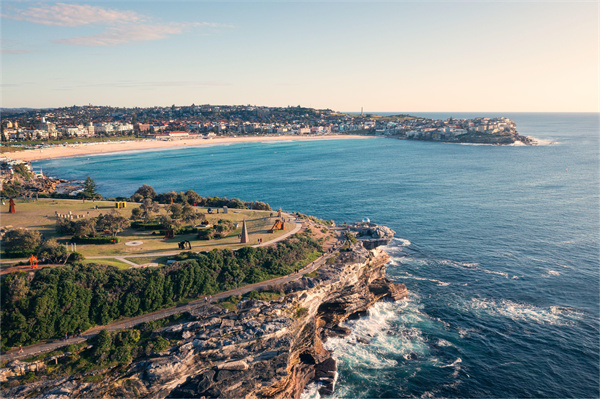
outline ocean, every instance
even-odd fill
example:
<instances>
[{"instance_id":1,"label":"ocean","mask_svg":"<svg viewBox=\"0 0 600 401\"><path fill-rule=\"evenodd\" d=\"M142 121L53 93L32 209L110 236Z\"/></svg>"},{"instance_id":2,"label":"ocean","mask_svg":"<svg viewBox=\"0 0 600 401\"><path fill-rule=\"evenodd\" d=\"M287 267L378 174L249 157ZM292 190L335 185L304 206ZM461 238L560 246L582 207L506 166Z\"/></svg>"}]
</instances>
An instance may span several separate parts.
<instances>
[{"instance_id":1,"label":"ocean","mask_svg":"<svg viewBox=\"0 0 600 401\"><path fill-rule=\"evenodd\" d=\"M363 319L345 323L353 332L345 339L330 339L326 344L338 361L339 375L333 398L600 398L600 213L599 114L563 114L503 113L516 122L519 133L539 139L539 146L499 146L450 144L378 138L295 142L237 144L80 157L34 162L34 168L53 176L74 179L93 178L104 197L129 196L145 182L161 192L193 189L202 195L266 201L275 209L298 211L343 223L368 219L396 230L396 238L386 249L392 258L386 269L391 280L406 284L410 295L405 301L377 303ZM476 117L467 113L417 113L430 118ZM304 392L305 397L316 397L316 385Z\"/></svg>"}]
</instances>

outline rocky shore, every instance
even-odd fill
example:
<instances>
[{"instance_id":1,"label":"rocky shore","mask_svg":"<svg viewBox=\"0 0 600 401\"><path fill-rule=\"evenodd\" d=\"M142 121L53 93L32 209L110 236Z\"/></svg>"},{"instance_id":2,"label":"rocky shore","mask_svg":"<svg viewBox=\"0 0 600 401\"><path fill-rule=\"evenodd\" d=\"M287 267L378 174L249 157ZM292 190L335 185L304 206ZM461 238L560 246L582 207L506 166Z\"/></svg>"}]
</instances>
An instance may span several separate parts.
<instances>
[{"instance_id":1,"label":"rocky shore","mask_svg":"<svg viewBox=\"0 0 600 401\"><path fill-rule=\"evenodd\" d=\"M44 380L0 391L0 396L5 398L298 398L308 383L320 382L319 392L324 395L333 393L336 374L336 362L322 344L328 337L349 335L349 330L339 324L343 321L360 317L376 302L383 300L399 300L407 296L406 286L389 281L385 276L385 266L390 257L378 247L389 243L395 233L387 228L370 224L351 227L360 241L319 269L317 277L306 277L287 284L283 289L285 295L273 301L241 300L235 313L214 304L206 304L190 311L190 318L186 322L159 329L161 337L172 339L175 344L166 352L134 361L127 366L48 380ZM22 362L14 361L6 369L25 369ZM92 375L102 375L102 380L91 384L86 377ZM44 368L36 365L35 370Z\"/></svg>"}]
</instances>

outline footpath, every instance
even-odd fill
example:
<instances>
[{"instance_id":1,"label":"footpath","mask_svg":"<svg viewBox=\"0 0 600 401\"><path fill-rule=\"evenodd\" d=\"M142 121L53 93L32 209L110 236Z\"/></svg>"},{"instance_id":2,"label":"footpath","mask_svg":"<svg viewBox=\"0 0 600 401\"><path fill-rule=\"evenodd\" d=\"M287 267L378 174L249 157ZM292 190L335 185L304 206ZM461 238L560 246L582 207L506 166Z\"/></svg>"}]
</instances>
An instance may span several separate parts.
<instances>
[{"instance_id":1,"label":"footpath","mask_svg":"<svg viewBox=\"0 0 600 401\"><path fill-rule=\"evenodd\" d=\"M46 353L71 344L77 344L92 338L103 330L114 331L127 329L146 322L158 320L177 314L188 312L208 302L203 298L185 304L138 316L113 322L103 326L96 326L79 335L65 339L38 343L30 346L23 347L21 351L17 349L0 354L0 361L7 361L26 358L42 353ZM242 295L254 290L259 291L273 285L284 284L297 280L323 266L327 260L340 249L341 245L337 244L317 259L296 273L245 286L217 294L212 296L212 302L219 302L231 296ZM300 231L302 224L296 219L296 228L280 238L256 246L264 246L274 242L280 241Z\"/></svg>"}]
</instances>

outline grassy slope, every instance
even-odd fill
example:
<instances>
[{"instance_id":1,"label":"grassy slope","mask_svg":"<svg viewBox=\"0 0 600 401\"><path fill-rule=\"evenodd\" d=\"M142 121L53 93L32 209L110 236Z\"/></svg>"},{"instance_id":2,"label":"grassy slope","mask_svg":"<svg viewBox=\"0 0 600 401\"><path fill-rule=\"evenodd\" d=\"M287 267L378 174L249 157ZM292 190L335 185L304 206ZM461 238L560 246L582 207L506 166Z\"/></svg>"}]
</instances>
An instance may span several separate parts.
<instances>
[{"instance_id":1,"label":"grassy slope","mask_svg":"<svg viewBox=\"0 0 600 401\"><path fill-rule=\"evenodd\" d=\"M120 243L103 245L77 245L77 251L87 256L132 256L153 253L161 253L179 251L177 243L184 240L190 240L193 251L208 251L215 248L236 248L240 246L238 236L241 232L241 223L238 228L222 239L205 241L198 240L195 234L177 235L174 239L164 240L162 235L152 235L152 231L138 231L130 228L119 234ZM55 237L59 240L69 241L70 236L60 236L55 229L56 218L54 211L65 214L70 211L74 214L82 214L86 216L97 216L101 213L108 213L114 210L114 202L102 201L93 202L76 200L41 199L37 202L33 201L28 202L16 200L16 214L8 214L8 205L3 206L0 215L2 227L10 226L17 228L21 227L39 230L46 238ZM251 245L257 243L258 238L262 238L264 242L274 239L290 231L294 227L287 224L285 230L270 234L266 231L271 228L276 218L270 216L271 212L247 210L231 210L227 215L219 214L206 214L207 220L213 225L220 219L224 219L239 222L246 218ZM132 208L139 204L128 202L126 209L115 209L122 215L126 217L130 216ZM126 246L125 242L140 240L144 243L139 246ZM206 208L197 207L198 211L206 213ZM101 208L98 210L93 209L97 204ZM166 213L162 209L160 213Z\"/></svg>"}]
</instances>

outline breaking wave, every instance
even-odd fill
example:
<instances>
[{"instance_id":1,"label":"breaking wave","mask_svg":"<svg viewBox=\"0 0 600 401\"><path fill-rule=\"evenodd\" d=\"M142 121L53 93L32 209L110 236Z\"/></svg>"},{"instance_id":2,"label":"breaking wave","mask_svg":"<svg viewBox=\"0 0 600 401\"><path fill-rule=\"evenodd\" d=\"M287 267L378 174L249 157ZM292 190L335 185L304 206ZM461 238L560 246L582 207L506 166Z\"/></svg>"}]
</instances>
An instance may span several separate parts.
<instances>
[{"instance_id":1,"label":"breaking wave","mask_svg":"<svg viewBox=\"0 0 600 401\"><path fill-rule=\"evenodd\" d=\"M534 322L539 324L560 325L571 325L574 320L582 319L583 313L571 308L556 306L552 306L545 308L523 303L519 303L508 300L502 300L498 301L485 298L473 298L465 303L465 307L473 311L477 314L486 314L494 316L501 316L516 321L523 321Z\"/></svg>"}]
</instances>

